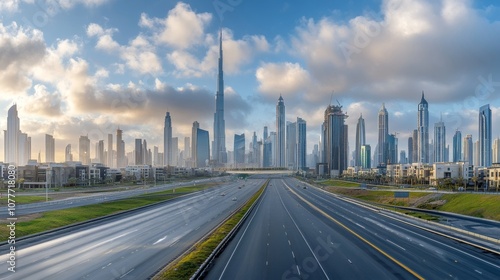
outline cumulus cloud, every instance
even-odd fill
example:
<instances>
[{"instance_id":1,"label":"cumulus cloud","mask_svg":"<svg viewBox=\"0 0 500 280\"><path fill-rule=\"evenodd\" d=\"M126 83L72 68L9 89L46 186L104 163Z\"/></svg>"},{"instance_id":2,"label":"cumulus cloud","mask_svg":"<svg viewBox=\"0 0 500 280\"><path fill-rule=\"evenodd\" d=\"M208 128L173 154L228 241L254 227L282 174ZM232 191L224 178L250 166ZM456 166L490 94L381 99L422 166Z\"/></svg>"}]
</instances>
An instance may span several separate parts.
<instances>
[{"instance_id":1,"label":"cumulus cloud","mask_svg":"<svg viewBox=\"0 0 500 280\"><path fill-rule=\"evenodd\" d=\"M474 9L469 1L427 1L387 0L382 4L381 17L371 14L355 17L345 23L339 23L330 18L316 19L304 19L291 39L292 53L305 62L305 68L317 83L316 94L321 94L326 100L333 89L339 97L348 97L356 99L387 100L391 98L397 98L410 101L422 90L437 96L436 102L445 102L462 99L473 94L479 76L498 72L500 56L496 48L500 43L500 37L489 35L500 33L500 25L486 20Z\"/></svg>"},{"instance_id":2,"label":"cumulus cloud","mask_svg":"<svg viewBox=\"0 0 500 280\"><path fill-rule=\"evenodd\" d=\"M140 26L153 29L155 33L154 37L157 42L169 45L177 49L185 49L203 42L205 34L205 29L212 19L212 15L208 13L197 13L192 10L189 4L179 2L174 8L169 11L167 17L163 19L155 18L149 18L146 14L142 14L139 24Z\"/></svg>"},{"instance_id":3,"label":"cumulus cloud","mask_svg":"<svg viewBox=\"0 0 500 280\"><path fill-rule=\"evenodd\" d=\"M43 60L45 53L45 45L42 32L36 30L24 29L15 23L5 26L0 22L0 51L0 91L11 94L19 94L31 87L32 81L30 76L32 67L37 65Z\"/></svg>"},{"instance_id":4,"label":"cumulus cloud","mask_svg":"<svg viewBox=\"0 0 500 280\"><path fill-rule=\"evenodd\" d=\"M60 93L56 92L49 92L45 85L38 84L33 87L34 93L23 98L22 97L19 103L20 105L20 111L25 114L31 116L54 117L58 117L62 115L61 102L61 97Z\"/></svg>"},{"instance_id":5,"label":"cumulus cloud","mask_svg":"<svg viewBox=\"0 0 500 280\"><path fill-rule=\"evenodd\" d=\"M92 23L87 26L86 32L88 37L97 37L98 39L96 44L96 48L112 54L118 54L128 68L136 71L141 74L159 73L162 69L161 61L156 52L156 48L146 37L141 34L138 35L134 38L126 45L121 45L113 39L113 33L117 32L117 29L105 29L96 23ZM120 73L124 71L116 71Z\"/></svg>"},{"instance_id":6,"label":"cumulus cloud","mask_svg":"<svg viewBox=\"0 0 500 280\"><path fill-rule=\"evenodd\" d=\"M291 63L287 62L285 63L266 63L264 64L256 70L256 77L259 84L259 91L265 94L275 96L279 93L285 96L293 94L297 94L301 95L310 83L310 78L308 72L297 63Z\"/></svg>"}]
</instances>

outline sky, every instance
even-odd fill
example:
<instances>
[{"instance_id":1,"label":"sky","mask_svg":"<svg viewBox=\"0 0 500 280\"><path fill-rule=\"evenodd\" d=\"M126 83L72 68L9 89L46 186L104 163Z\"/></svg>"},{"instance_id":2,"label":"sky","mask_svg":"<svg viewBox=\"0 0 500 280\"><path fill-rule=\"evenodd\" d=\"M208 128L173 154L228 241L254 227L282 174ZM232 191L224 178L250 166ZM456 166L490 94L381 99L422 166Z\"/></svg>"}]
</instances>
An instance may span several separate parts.
<instances>
[{"instance_id":1,"label":"sky","mask_svg":"<svg viewBox=\"0 0 500 280\"><path fill-rule=\"evenodd\" d=\"M201 0L180 2L165 0L1 0L0 8L0 129L6 129L7 109L15 103L18 107L22 130L32 137L32 158L45 157L44 135L53 134L56 144L56 161L64 161L64 147L71 143L76 156L79 135L88 135L93 144L112 133L115 140L117 127L122 128L127 152L133 151L134 138L146 139L149 147L158 146L163 149L163 122L167 111L171 112L174 137L179 137L179 148L183 149L183 138L191 134L192 123L196 121L213 137L219 30L223 34L226 135L227 149L232 151L234 134L244 133L250 140L254 130L261 139L264 125L275 131L275 107L280 94L284 98L287 121L294 121L299 117L306 119L308 154L320 140L320 128L327 105L340 103L348 115L350 148L354 148L356 121L362 113L366 123L367 143L375 147L377 143L377 113L384 102L389 114L389 132L398 134L400 149L406 150L408 137L417 124L417 107L423 90L429 104L431 140L435 123L442 118L447 130L447 143L451 148L453 134L457 129L477 140L478 108L489 103L493 114L493 137L500 136L500 7L498 1L434 0L293 1Z\"/></svg>"}]
</instances>

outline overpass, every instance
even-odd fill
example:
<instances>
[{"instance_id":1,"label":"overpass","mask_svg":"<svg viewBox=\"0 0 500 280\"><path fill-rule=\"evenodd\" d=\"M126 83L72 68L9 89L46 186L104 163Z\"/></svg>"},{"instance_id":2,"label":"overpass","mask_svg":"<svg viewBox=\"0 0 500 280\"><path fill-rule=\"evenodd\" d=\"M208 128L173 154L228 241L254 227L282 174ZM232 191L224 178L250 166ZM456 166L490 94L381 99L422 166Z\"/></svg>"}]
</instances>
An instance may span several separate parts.
<instances>
[{"instance_id":1,"label":"overpass","mask_svg":"<svg viewBox=\"0 0 500 280\"><path fill-rule=\"evenodd\" d=\"M221 172L225 172L231 174L273 174L292 175L295 171L283 168L219 168L221 169L216 169Z\"/></svg>"}]
</instances>

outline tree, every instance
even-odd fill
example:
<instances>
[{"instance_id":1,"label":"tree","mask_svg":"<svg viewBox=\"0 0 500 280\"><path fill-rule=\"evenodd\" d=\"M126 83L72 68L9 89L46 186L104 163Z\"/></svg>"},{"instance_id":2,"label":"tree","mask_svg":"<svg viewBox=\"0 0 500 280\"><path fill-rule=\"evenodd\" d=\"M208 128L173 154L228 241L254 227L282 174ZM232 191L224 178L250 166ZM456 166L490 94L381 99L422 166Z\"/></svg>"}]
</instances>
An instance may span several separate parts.
<instances>
[{"instance_id":1,"label":"tree","mask_svg":"<svg viewBox=\"0 0 500 280\"><path fill-rule=\"evenodd\" d=\"M71 186L75 186L77 182L77 178L73 177L70 177L68 180L68 184Z\"/></svg>"}]
</instances>

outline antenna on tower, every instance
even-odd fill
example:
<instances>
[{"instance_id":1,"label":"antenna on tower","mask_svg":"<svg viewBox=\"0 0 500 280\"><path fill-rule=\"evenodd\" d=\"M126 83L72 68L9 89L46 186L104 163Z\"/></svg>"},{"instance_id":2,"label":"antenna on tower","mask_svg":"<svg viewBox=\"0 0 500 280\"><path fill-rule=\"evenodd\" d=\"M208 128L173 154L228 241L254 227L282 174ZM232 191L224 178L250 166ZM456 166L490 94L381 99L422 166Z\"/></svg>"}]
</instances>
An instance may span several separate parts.
<instances>
[{"instance_id":1,"label":"antenna on tower","mask_svg":"<svg viewBox=\"0 0 500 280\"><path fill-rule=\"evenodd\" d=\"M329 105L330 104L331 107L332 103L332 102L334 91L332 91L330 101Z\"/></svg>"},{"instance_id":2,"label":"antenna on tower","mask_svg":"<svg viewBox=\"0 0 500 280\"><path fill-rule=\"evenodd\" d=\"M336 99L337 102L340 107L341 107L341 106L340 102Z\"/></svg>"}]
</instances>

